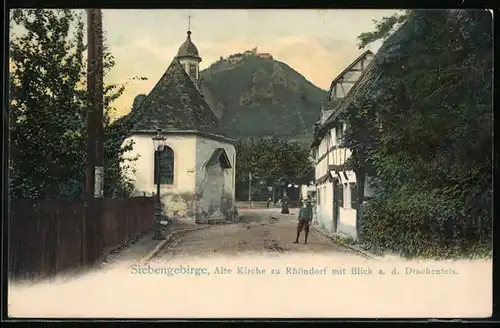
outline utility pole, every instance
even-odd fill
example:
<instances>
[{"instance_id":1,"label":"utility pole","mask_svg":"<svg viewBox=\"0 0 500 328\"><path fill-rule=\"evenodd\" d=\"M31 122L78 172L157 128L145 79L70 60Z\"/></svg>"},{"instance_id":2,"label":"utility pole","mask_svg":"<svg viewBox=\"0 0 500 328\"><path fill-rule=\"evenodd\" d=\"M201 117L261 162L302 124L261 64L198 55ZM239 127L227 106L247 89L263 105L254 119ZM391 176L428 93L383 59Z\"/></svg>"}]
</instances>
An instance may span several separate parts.
<instances>
[{"instance_id":1,"label":"utility pole","mask_svg":"<svg viewBox=\"0 0 500 328\"><path fill-rule=\"evenodd\" d=\"M273 206L276 202L275 197L275 186L276 186L273 180L272 194L272 198Z\"/></svg>"},{"instance_id":2,"label":"utility pole","mask_svg":"<svg viewBox=\"0 0 500 328\"><path fill-rule=\"evenodd\" d=\"M104 68L103 58L104 60L102 10L100 9L95 9L95 15L94 19L95 29L96 56L95 67L95 112L96 146L95 150L96 164L94 174L94 188L95 208L96 212L95 217L96 223L94 232L98 242L93 244L97 247L94 254L99 257L102 246L102 226L103 204L104 165L104 149L103 145L104 139L104 123L103 119L104 105L104 87L103 82Z\"/></svg>"},{"instance_id":3,"label":"utility pole","mask_svg":"<svg viewBox=\"0 0 500 328\"><path fill-rule=\"evenodd\" d=\"M96 244L96 240L100 241L100 230L102 208L103 156L103 93L102 18L100 9L87 9L87 32L88 48L87 81L88 106L87 111L87 160L85 194L85 212L84 231L82 239L86 241L85 245L82 245L83 254L83 258L86 264L93 264L97 258L99 250Z\"/></svg>"},{"instance_id":4,"label":"utility pole","mask_svg":"<svg viewBox=\"0 0 500 328\"><path fill-rule=\"evenodd\" d=\"M249 208L253 207L252 206L252 202L251 204L252 200L252 174L250 171L248 175L249 179L249 193L248 197L249 201Z\"/></svg>"}]
</instances>

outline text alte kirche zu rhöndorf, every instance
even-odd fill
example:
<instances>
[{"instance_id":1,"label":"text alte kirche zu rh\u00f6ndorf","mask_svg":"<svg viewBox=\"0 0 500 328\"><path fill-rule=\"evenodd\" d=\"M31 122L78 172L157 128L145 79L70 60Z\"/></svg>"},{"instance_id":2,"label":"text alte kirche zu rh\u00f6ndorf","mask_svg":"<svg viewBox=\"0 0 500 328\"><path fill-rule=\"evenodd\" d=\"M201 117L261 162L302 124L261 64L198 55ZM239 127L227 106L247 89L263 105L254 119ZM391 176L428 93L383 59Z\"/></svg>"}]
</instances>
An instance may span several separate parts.
<instances>
[{"instance_id":1,"label":"text alte kirche zu rh\u00f6ndorf","mask_svg":"<svg viewBox=\"0 0 500 328\"><path fill-rule=\"evenodd\" d=\"M131 268L131 273L137 275L164 275L170 277L181 275L201 276L218 275L252 275L256 276L269 275L302 275L306 276L321 275L335 275L339 276L346 275L362 276L371 275L407 275L411 276L430 275L451 275L458 274L457 270L451 267L445 268L419 267L419 266L399 268L377 268L364 266L336 267L322 266L312 267L290 266L278 267L274 268L254 266L216 266L211 268L205 267L192 267L188 265L184 265L164 267L159 267L147 265L133 265Z\"/></svg>"}]
</instances>

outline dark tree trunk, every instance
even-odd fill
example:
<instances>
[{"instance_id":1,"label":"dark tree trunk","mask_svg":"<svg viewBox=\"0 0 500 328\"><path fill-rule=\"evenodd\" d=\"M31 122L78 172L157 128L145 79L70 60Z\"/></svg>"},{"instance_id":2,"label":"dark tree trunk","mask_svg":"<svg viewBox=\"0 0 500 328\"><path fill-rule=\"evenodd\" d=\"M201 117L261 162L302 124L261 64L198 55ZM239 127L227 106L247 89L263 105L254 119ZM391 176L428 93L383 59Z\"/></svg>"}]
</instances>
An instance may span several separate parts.
<instances>
[{"instance_id":1,"label":"dark tree trunk","mask_svg":"<svg viewBox=\"0 0 500 328\"><path fill-rule=\"evenodd\" d=\"M356 170L355 168L356 180L357 201L356 208L357 208L356 215L356 229L358 240L362 241L362 234L360 214L361 213L364 200L364 196L366 176L366 158L363 150L358 150L356 153L357 157Z\"/></svg>"}]
</instances>

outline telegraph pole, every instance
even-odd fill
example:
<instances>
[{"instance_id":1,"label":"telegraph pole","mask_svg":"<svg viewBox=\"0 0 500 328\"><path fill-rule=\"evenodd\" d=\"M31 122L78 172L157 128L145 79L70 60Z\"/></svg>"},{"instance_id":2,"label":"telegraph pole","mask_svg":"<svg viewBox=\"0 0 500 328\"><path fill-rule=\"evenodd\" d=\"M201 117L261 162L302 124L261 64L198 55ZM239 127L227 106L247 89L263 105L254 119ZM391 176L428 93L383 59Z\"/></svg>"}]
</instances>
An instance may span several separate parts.
<instances>
[{"instance_id":1,"label":"telegraph pole","mask_svg":"<svg viewBox=\"0 0 500 328\"><path fill-rule=\"evenodd\" d=\"M100 241L100 230L102 208L103 154L103 93L102 18L101 10L97 9L87 9L87 31L88 49L87 82L88 105L87 112L87 159L85 193L85 216L83 240L87 240L84 246L82 244L83 258L87 264L92 264L97 258L99 249L96 244L96 240Z\"/></svg>"},{"instance_id":2,"label":"telegraph pole","mask_svg":"<svg viewBox=\"0 0 500 328\"><path fill-rule=\"evenodd\" d=\"M95 78L95 116L96 142L95 155L96 163L94 174L94 188L95 208L96 212L95 217L96 223L94 232L98 242L93 244L97 247L94 255L99 256L102 246L102 238L101 234L103 207L103 195L104 173L104 149L103 145L104 139L104 123L103 119L104 105L104 92L103 77L104 73L103 52L103 34L102 9L95 9L95 41L96 45Z\"/></svg>"},{"instance_id":3,"label":"telegraph pole","mask_svg":"<svg viewBox=\"0 0 500 328\"><path fill-rule=\"evenodd\" d=\"M252 206L252 202L251 204L252 200L252 174L250 171L248 175L249 181L249 187L248 185L249 191L248 199L249 201L249 208L253 207Z\"/></svg>"},{"instance_id":4,"label":"telegraph pole","mask_svg":"<svg viewBox=\"0 0 500 328\"><path fill-rule=\"evenodd\" d=\"M93 232L91 223L93 219L93 209L94 179L95 157L95 130L93 127L94 97L95 85L94 73L95 53L94 14L93 10L87 8L87 52L88 56L87 61L87 137L86 164L85 196L85 215L82 234L82 241L85 241L82 245L82 258L86 265L90 264L91 253L89 249L89 244L92 244Z\"/></svg>"}]
</instances>

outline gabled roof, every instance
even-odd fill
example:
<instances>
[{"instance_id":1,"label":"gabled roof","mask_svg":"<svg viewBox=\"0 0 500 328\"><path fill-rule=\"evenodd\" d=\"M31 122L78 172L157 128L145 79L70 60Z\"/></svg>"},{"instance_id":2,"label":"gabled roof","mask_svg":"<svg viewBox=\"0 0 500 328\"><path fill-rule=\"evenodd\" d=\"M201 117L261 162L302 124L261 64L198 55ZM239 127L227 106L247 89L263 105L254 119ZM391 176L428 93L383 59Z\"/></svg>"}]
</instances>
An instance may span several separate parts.
<instances>
[{"instance_id":1,"label":"gabled roof","mask_svg":"<svg viewBox=\"0 0 500 328\"><path fill-rule=\"evenodd\" d=\"M176 132L199 133L207 135L223 137L230 140L219 124L219 121L203 97L194 83L185 71L178 60L174 59L166 71L146 98L141 103L137 110L131 113L133 122L131 133L146 133L154 132L159 128L168 133Z\"/></svg>"},{"instance_id":2,"label":"gabled roof","mask_svg":"<svg viewBox=\"0 0 500 328\"><path fill-rule=\"evenodd\" d=\"M330 94L333 87L344 75L348 72L358 63L368 55L373 55L373 52L369 50L367 50L364 52L359 56L348 66L332 80L331 85L330 83L329 94Z\"/></svg>"},{"instance_id":3,"label":"gabled roof","mask_svg":"<svg viewBox=\"0 0 500 328\"><path fill-rule=\"evenodd\" d=\"M319 128L317 134L314 138L311 148L317 145L328 129L332 128L334 122L338 115L337 110L348 96L341 98L337 98L330 101L330 94L335 84L348 72L357 64L368 55L373 55L373 51L367 50L360 55L339 74L333 79L329 89L328 102L325 106L325 110L334 110L330 115ZM348 93L351 94L355 87L363 76L364 72L363 71L358 80L354 84Z\"/></svg>"}]
</instances>

